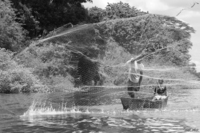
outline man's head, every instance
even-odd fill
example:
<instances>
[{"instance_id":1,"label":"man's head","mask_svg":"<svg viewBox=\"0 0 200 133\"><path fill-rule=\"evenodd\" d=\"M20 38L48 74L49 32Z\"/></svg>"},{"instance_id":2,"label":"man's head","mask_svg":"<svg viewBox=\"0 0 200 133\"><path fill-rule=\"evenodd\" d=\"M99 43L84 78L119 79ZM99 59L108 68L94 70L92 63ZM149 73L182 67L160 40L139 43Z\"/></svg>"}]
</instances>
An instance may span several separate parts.
<instances>
[{"instance_id":1,"label":"man's head","mask_svg":"<svg viewBox=\"0 0 200 133\"><path fill-rule=\"evenodd\" d=\"M159 79L158 82L159 84L163 84L164 82L164 80L163 79Z\"/></svg>"}]
</instances>

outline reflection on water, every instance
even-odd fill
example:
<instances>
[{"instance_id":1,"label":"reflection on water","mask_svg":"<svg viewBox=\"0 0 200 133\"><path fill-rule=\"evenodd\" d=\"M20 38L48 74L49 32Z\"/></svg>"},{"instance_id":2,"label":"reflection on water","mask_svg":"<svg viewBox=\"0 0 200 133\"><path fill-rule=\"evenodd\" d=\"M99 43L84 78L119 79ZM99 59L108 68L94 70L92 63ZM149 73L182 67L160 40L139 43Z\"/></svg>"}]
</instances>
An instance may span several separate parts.
<instances>
[{"instance_id":1,"label":"reflection on water","mask_svg":"<svg viewBox=\"0 0 200 133\"><path fill-rule=\"evenodd\" d=\"M69 132L82 132L86 133L90 132L121 133L121 132L128 133L174 133L186 133L199 132L200 122L199 118L200 116L200 109L199 105L200 97L200 90L171 90L177 92L172 92L169 99L167 108L160 110L152 110L150 109L146 110L124 111L122 109L122 105L116 102L112 105L80 106L76 106L70 98L63 94L45 94L23 95L0 95L0 101L3 101L0 105L0 131L7 133L19 132L23 132L30 133L34 132L38 133L43 132L57 132L59 133L64 132L68 133ZM66 99L70 101L69 103L66 103Z\"/></svg>"}]
</instances>

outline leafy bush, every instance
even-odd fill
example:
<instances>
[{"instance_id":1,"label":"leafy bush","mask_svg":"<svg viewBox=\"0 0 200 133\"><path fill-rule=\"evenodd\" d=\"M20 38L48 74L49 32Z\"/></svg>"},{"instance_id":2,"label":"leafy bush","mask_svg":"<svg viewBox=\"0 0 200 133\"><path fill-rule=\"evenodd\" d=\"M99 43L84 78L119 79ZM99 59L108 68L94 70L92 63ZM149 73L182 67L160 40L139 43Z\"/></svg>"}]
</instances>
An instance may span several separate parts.
<instances>
[{"instance_id":1,"label":"leafy bush","mask_svg":"<svg viewBox=\"0 0 200 133\"><path fill-rule=\"evenodd\" d=\"M73 89L73 80L69 73L72 68L74 67L69 64L69 63L71 56L70 51L68 48L68 44L58 44L48 43L44 43L37 46L31 46L25 50L19 55L18 56L19 62L23 64L27 67L33 69L33 73L39 77L41 81L43 81L51 90L52 91L69 91Z\"/></svg>"},{"instance_id":2,"label":"leafy bush","mask_svg":"<svg viewBox=\"0 0 200 133\"><path fill-rule=\"evenodd\" d=\"M0 92L3 93L8 93L27 92L36 92L41 91L39 92L44 92L48 91L48 87L42 84L32 72L32 69L30 69L26 68L21 65L20 65L12 58L13 56L11 52L7 51L4 49L0 49Z\"/></svg>"},{"instance_id":3,"label":"leafy bush","mask_svg":"<svg viewBox=\"0 0 200 133\"><path fill-rule=\"evenodd\" d=\"M48 77L42 77L41 80L50 88L51 92L72 92L78 90L80 89L78 88L74 88L74 86L72 82L73 80L73 78L69 75L66 77L61 76L63 75L58 75L56 76L51 76L47 78Z\"/></svg>"},{"instance_id":4,"label":"leafy bush","mask_svg":"<svg viewBox=\"0 0 200 133\"><path fill-rule=\"evenodd\" d=\"M132 57L130 53L129 53L122 47L117 44L113 39L109 39L107 43L107 47L105 51L105 54L102 59L100 59L101 64L100 67L100 73L105 77L105 81L104 81L106 85L114 85L112 84L119 85L123 85L127 80L128 76L128 68L124 63Z\"/></svg>"}]
</instances>

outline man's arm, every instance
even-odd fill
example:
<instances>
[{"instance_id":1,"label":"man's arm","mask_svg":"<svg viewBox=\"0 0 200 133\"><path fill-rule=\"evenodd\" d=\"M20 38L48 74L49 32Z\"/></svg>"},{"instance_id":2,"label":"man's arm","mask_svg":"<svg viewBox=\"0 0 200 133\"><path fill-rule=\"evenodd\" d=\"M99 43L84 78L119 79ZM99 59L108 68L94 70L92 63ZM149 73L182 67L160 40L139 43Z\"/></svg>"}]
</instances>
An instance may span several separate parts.
<instances>
[{"instance_id":1,"label":"man's arm","mask_svg":"<svg viewBox=\"0 0 200 133\"><path fill-rule=\"evenodd\" d=\"M141 62L144 57L148 55L147 51L146 53L145 50L143 50L142 53L134 58L132 58L126 62L126 64L136 61L139 63Z\"/></svg>"},{"instance_id":2,"label":"man's arm","mask_svg":"<svg viewBox=\"0 0 200 133\"><path fill-rule=\"evenodd\" d=\"M139 82L140 85L143 78L142 74L143 76L143 71L140 71L140 75Z\"/></svg>"},{"instance_id":3,"label":"man's arm","mask_svg":"<svg viewBox=\"0 0 200 133\"><path fill-rule=\"evenodd\" d=\"M157 87L155 87L154 90L154 95L158 94L157 93Z\"/></svg>"},{"instance_id":4,"label":"man's arm","mask_svg":"<svg viewBox=\"0 0 200 133\"><path fill-rule=\"evenodd\" d=\"M166 85L164 88L165 92L164 90L164 95L168 96L167 95L167 90Z\"/></svg>"}]
</instances>

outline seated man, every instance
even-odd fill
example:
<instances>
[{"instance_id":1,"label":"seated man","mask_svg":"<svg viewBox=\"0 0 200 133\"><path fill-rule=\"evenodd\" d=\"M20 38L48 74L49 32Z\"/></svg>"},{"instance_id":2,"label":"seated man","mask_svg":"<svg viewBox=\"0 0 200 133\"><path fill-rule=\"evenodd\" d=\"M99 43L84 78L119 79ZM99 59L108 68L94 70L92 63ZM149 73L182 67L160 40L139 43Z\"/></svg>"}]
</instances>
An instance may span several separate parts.
<instances>
[{"instance_id":1,"label":"seated man","mask_svg":"<svg viewBox=\"0 0 200 133\"><path fill-rule=\"evenodd\" d=\"M160 79L158 80L158 84L154 89L154 96L153 100L165 99L167 96L167 90L166 86L164 86L163 82L164 84L164 80Z\"/></svg>"}]
</instances>

